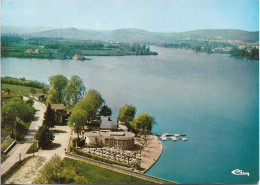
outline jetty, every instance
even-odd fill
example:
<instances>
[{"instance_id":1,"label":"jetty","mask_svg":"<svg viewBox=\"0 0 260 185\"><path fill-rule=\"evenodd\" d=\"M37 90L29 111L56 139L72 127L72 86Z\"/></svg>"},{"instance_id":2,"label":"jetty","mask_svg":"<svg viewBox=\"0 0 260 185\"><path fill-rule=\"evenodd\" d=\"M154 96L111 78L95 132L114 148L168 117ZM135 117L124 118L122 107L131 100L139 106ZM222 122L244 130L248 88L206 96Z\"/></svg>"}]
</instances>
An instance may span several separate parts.
<instances>
[{"instance_id":1,"label":"jetty","mask_svg":"<svg viewBox=\"0 0 260 185\"><path fill-rule=\"evenodd\" d=\"M167 133L159 134L159 133L155 135L158 137L163 141L171 140L176 141L180 140L185 141L189 140L185 137L182 137L187 135L185 134L171 134Z\"/></svg>"}]
</instances>

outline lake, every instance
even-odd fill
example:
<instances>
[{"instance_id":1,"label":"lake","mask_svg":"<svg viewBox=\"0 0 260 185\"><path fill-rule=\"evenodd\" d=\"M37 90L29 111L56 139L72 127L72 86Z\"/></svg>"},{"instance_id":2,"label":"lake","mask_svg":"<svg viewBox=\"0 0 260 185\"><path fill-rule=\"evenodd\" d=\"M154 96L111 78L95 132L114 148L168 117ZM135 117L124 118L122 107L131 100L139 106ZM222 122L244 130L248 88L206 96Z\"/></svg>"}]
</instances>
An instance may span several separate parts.
<instances>
[{"instance_id":1,"label":"lake","mask_svg":"<svg viewBox=\"0 0 260 185\"><path fill-rule=\"evenodd\" d=\"M158 161L147 173L151 175L183 183L257 183L259 171L258 145L259 141L259 72L258 61L234 58L226 55L199 53L190 50L166 48L151 47L152 51L158 51L159 56L133 56L111 57L90 57L94 60L86 61L33 59L2 58L1 71L1 76L23 77L27 79L36 80L48 83L48 76L62 74L69 78L73 75L77 75L82 78L87 89L93 88L98 90L106 101L106 105L112 107L114 117L118 115L118 108L126 103L136 105L138 114L144 112L154 115L157 123L153 129L153 133L186 133L189 141L163 141L164 149ZM237 169L250 173L250 176L234 175L230 172Z\"/></svg>"}]
</instances>

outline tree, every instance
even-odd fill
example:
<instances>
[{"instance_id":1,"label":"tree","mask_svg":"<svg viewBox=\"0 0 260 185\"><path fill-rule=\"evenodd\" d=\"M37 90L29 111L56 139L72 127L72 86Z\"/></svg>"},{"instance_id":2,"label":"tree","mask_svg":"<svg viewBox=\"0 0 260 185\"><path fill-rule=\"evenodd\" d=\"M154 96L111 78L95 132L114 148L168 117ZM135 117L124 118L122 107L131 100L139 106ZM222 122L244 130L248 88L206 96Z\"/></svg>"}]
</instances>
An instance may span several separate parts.
<instances>
[{"instance_id":1,"label":"tree","mask_svg":"<svg viewBox=\"0 0 260 185\"><path fill-rule=\"evenodd\" d=\"M56 90L52 88L52 89L49 90L48 94L47 103L51 104L56 103L60 102L59 101L58 96L58 94Z\"/></svg>"},{"instance_id":2,"label":"tree","mask_svg":"<svg viewBox=\"0 0 260 185\"><path fill-rule=\"evenodd\" d=\"M49 130L50 129L46 126L44 125L40 127L39 128L37 131L35 135L35 139L39 141L38 142L40 148L44 148L49 146L51 145L53 140L54 140L54 135L53 131Z\"/></svg>"},{"instance_id":3,"label":"tree","mask_svg":"<svg viewBox=\"0 0 260 185\"><path fill-rule=\"evenodd\" d=\"M58 172L60 171L63 164L61 158L61 157L56 154L54 154L50 160L50 161L46 163L40 171L38 175L33 181L34 184L52 184L58 181L59 182L58 176Z\"/></svg>"},{"instance_id":4,"label":"tree","mask_svg":"<svg viewBox=\"0 0 260 185\"><path fill-rule=\"evenodd\" d=\"M97 112L100 107L103 103L104 101L102 97L99 92L93 89L90 89L87 93L83 98L82 100L78 102L74 108L74 110L76 110L81 109L86 111L88 116L89 120L91 119L95 119L96 117Z\"/></svg>"},{"instance_id":5,"label":"tree","mask_svg":"<svg viewBox=\"0 0 260 185\"><path fill-rule=\"evenodd\" d=\"M125 124L128 128L128 129L132 129L131 128L130 122L133 121L133 120L135 116L136 111L136 107L133 105L131 105L125 104L123 107L119 108L119 112L118 119Z\"/></svg>"},{"instance_id":6,"label":"tree","mask_svg":"<svg viewBox=\"0 0 260 185\"><path fill-rule=\"evenodd\" d=\"M66 86L68 82L67 78L65 76L61 75L56 75L49 77L50 85L50 90L49 90L47 102L52 104L55 103L64 103L65 101L65 92Z\"/></svg>"},{"instance_id":7,"label":"tree","mask_svg":"<svg viewBox=\"0 0 260 185\"><path fill-rule=\"evenodd\" d=\"M144 135L144 139L142 143L143 147L147 144L147 134L151 132L153 125L155 124L154 117L146 113L141 113L130 123L131 127L136 131L134 132L138 132Z\"/></svg>"},{"instance_id":8,"label":"tree","mask_svg":"<svg viewBox=\"0 0 260 185\"><path fill-rule=\"evenodd\" d=\"M253 48L251 49L253 50L251 50L249 55L250 59L257 59L258 61L259 57L259 49Z\"/></svg>"},{"instance_id":9,"label":"tree","mask_svg":"<svg viewBox=\"0 0 260 185\"><path fill-rule=\"evenodd\" d=\"M55 174L55 178L59 181L58 177L58 173L62 165L62 162L61 157L56 154L54 154L52 158L51 158L49 162L52 168L52 172Z\"/></svg>"},{"instance_id":10,"label":"tree","mask_svg":"<svg viewBox=\"0 0 260 185\"><path fill-rule=\"evenodd\" d=\"M146 113L142 113L138 115L131 123L131 125L135 130L144 134L146 134L150 132L151 132L153 126L155 122L154 121L154 117Z\"/></svg>"},{"instance_id":11,"label":"tree","mask_svg":"<svg viewBox=\"0 0 260 185\"><path fill-rule=\"evenodd\" d=\"M65 99L66 97L66 101L70 106L74 107L79 100L84 96L86 89L83 83L83 82L78 76L74 75L74 77L73 75L67 85L66 90L66 94Z\"/></svg>"},{"instance_id":12,"label":"tree","mask_svg":"<svg viewBox=\"0 0 260 185\"><path fill-rule=\"evenodd\" d=\"M30 98L24 102L28 105L33 106L34 102L35 101L31 98Z\"/></svg>"},{"instance_id":13,"label":"tree","mask_svg":"<svg viewBox=\"0 0 260 185\"><path fill-rule=\"evenodd\" d=\"M2 118L2 122L4 126L10 126L10 122L11 123L11 128L12 126L11 133L12 131L11 136L13 136L14 123L15 123L17 118L21 119L23 121L28 122L33 120L34 118L35 109L31 106L27 104L26 104L24 100L18 97L14 97L8 101L2 106L2 110L1 114Z\"/></svg>"},{"instance_id":14,"label":"tree","mask_svg":"<svg viewBox=\"0 0 260 185\"><path fill-rule=\"evenodd\" d=\"M69 120L68 122L70 127L72 127L76 132L79 139L79 134L87 122L88 120L88 114L85 110L79 109L75 110L74 110L71 115L70 114Z\"/></svg>"},{"instance_id":15,"label":"tree","mask_svg":"<svg viewBox=\"0 0 260 185\"><path fill-rule=\"evenodd\" d=\"M105 106L102 106L100 111L99 112L99 116L111 116L112 114L112 112L111 107L110 109L107 105L103 105Z\"/></svg>"},{"instance_id":16,"label":"tree","mask_svg":"<svg viewBox=\"0 0 260 185\"><path fill-rule=\"evenodd\" d=\"M47 126L49 128L51 127L52 128L54 127L55 119L55 112L51 109L51 105L49 103L47 106L46 113L45 111L44 116L43 125Z\"/></svg>"}]
</instances>

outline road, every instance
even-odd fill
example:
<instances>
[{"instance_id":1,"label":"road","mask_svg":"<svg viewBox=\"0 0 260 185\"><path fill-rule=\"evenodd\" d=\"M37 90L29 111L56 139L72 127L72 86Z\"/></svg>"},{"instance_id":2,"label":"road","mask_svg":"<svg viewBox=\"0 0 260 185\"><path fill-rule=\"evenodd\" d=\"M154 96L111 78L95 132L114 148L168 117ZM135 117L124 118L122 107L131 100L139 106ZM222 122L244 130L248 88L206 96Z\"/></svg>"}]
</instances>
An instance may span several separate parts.
<instances>
[{"instance_id":1,"label":"road","mask_svg":"<svg viewBox=\"0 0 260 185\"><path fill-rule=\"evenodd\" d=\"M32 158L28 161L16 172L6 181L6 184L31 184L33 180L37 175L46 162L48 162L53 155L56 154L62 158L66 157L65 156L65 148L67 149L70 140L71 130L69 126L61 125L57 125L51 130L54 130L55 135L54 133L55 138L53 142L54 143L52 148L43 150L41 149L37 152L35 152L35 157Z\"/></svg>"},{"instance_id":2,"label":"road","mask_svg":"<svg viewBox=\"0 0 260 185\"><path fill-rule=\"evenodd\" d=\"M42 103L35 101L34 102L33 106L36 110L36 115L35 113L36 120L32 122L29 128L27 135L26 135L24 140L18 144L9 152L10 156L1 164L1 175L3 175L9 168L15 164L15 162L19 161L19 155L21 155L21 159L24 159L26 156L26 152L32 143L33 138L36 131L37 131L38 127L42 125L43 120L43 116L46 109L46 106ZM29 98L24 97L25 100Z\"/></svg>"}]
</instances>

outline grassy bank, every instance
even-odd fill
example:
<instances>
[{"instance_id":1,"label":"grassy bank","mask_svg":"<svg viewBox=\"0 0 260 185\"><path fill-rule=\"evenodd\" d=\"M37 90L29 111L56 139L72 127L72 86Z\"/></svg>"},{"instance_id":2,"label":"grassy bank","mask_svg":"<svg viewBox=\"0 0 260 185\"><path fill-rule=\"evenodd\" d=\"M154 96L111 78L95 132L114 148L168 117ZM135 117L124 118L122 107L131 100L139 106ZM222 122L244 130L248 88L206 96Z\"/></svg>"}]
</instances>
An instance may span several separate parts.
<instances>
[{"instance_id":1,"label":"grassy bank","mask_svg":"<svg viewBox=\"0 0 260 185\"><path fill-rule=\"evenodd\" d=\"M61 182L59 183L69 184L67 183L78 184L154 184L154 182L149 181L139 178L124 174L107 169L96 166L85 162L74 160L69 158L65 158L63 161L63 166L61 170L60 177Z\"/></svg>"},{"instance_id":2,"label":"grassy bank","mask_svg":"<svg viewBox=\"0 0 260 185\"><path fill-rule=\"evenodd\" d=\"M21 92L22 90L22 93L28 94L33 92L38 93L43 93L43 89L30 87L20 85L4 84L2 83L1 85L1 89L4 90L8 88L8 90L9 88L11 92Z\"/></svg>"}]
</instances>

